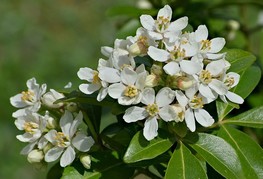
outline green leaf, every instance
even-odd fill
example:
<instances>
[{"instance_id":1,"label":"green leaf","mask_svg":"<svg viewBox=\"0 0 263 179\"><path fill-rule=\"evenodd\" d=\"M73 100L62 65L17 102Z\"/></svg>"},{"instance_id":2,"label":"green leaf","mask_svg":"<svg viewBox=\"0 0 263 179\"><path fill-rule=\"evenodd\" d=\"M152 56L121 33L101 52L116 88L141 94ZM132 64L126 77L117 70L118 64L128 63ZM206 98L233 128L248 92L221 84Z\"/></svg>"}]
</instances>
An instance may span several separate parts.
<instances>
[{"instance_id":1,"label":"green leaf","mask_svg":"<svg viewBox=\"0 0 263 179\"><path fill-rule=\"evenodd\" d=\"M63 172L63 168L61 167L59 162L57 163L49 169L48 174L47 172L47 176L46 178L50 179L54 179L61 178Z\"/></svg>"},{"instance_id":2,"label":"green leaf","mask_svg":"<svg viewBox=\"0 0 263 179\"><path fill-rule=\"evenodd\" d=\"M235 94L236 93L242 97L245 98L250 94L257 85L261 77L261 73L260 68L256 66L251 66L253 67L250 67L240 75L240 79L239 84L232 90ZM223 120L226 115L233 110L233 107L221 101L217 100L216 103L218 116L219 120Z\"/></svg>"},{"instance_id":3,"label":"green leaf","mask_svg":"<svg viewBox=\"0 0 263 179\"><path fill-rule=\"evenodd\" d=\"M221 138L210 134L200 133L196 135L190 134L186 136L185 141L199 154L219 173L224 177L233 179L235 178L239 178L239 174L241 173L241 169L240 162L237 155L235 151L230 144L229 144Z\"/></svg>"},{"instance_id":4,"label":"green leaf","mask_svg":"<svg viewBox=\"0 0 263 179\"><path fill-rule=\"evenodd\" d=\"M242 169L244 176L243 178L263 178L263 151L261 147L254 141L248 136L244 133L234 128L223 125L220 130L219 129L218 135L227 141L236 151L240 159Z\"/></svg>"},{"instance_id":5,"label":"green leaf","mask_svg":"<svg viewBox=\"0 0 263 179\"><path fill-rule=\"evenodd\" d=\"M226 56L226 60L230 62L231 63L231 67L230 67L229 71L233 71L234 72L239 73L245 70L249 67L255 62L256 58L254 55L249 52L243 50L237 49L229 49L224 52L227 52Z\"/></svg>"},{"instance_id":6,"label":"green leaf","mask_svg":"<svg viewBox=\"0 0 263 179\"><path fill-rule=\"evenodd\" d=\"M62 176L61 179L73 179L71 178L77 179L81 179L84 177L73 167L69 166L65 168Z\"/></svg>"},{"instance_id":7,"label":"green leaf","mask_svg":"<svg viewBox=\"0 0 263 179\"><path fill-rule=\"evenodd\" d=\"M191 152L183 143L180 143L175 150L168 164L165 176L165 179L172 179L176 178L185 179L200 178L204 179L207 178L206 172L205 171L198 160Z\"/></svg>"},{"instance_id":8,"label":"green leaf","mask_svg":"<svg viewBox=\"0 0 263 179\"><path fill-rule=\"evenodd\" d=\"M132 139L128 148L124 156L124 161L127 163L132 163L140 161L154 158L163 153L167 151L174 143L175 139L170 137L169 137L167 133L161 130L159 130L159 132L158 137L157 137L150 141L148 141L144 138L143 133L142 131L137 132Z\"/></svg>"},{"instance_id":9,"label":"green leaf","mask_svg":"<svg viewBox=\"0 0 263 179\"><path fill-rule=\"evenodd\" d=\"M257 108L255 108L245 112L232 118L225 120L224 123L234 124L237 125L250 127L257 128L263 128L263 106Z\"/></svg>"},{"instance_id":10,"label":"green leaf","mask_svg":"<svg viewBox=\"0 0 263 179\"><path fill-rule=\"evenodd\" d=\"M118 7L113 7L109 9L106 13L108 16L116 16L125 15L129 17L136 17L136 18L143 14L154 15L157 13L157 10L151 9L140 9L136 7L132 6L116 6Z\"/></svg>"}]
</instances>

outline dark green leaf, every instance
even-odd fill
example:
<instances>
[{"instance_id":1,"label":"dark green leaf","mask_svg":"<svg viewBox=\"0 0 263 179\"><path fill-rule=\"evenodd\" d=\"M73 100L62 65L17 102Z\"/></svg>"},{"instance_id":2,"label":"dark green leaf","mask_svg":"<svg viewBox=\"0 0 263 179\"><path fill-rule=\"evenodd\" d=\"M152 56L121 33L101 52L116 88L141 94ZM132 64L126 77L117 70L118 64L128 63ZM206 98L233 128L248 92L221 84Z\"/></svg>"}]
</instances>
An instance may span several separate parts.
<instances>
[{"instance_id":1,"label":"dark green leaf","mask_svg":"<svg viewBox=\"0 0 263 179\"><path fill-rule=\"evenodd\" d=\"M235 94L236 93L242 97L245 98L250 94L257 85L261 77L261 72L258 66L253 66L251 67L250 67L240 75L240 79L239 84L232 90ZM219 120L223 120L226 115L233 110L233 107L221 101L216 101L217 111Z\"/></svg>"},{"instance_id":2,"label":"dark green leaf","mask_svg":"<svg viewBox=\"0 0 263 179\"><path fill-rule=\"evenodd\" d=\"M210 134L201 133L194 135L195 134L190 134L186 136L185 141L186 142L199 154L219 173L223 176L227 178L232 178L230 179L238 178L240 177L241 169L240 162L237 155L235 151L230 144L229 144L221 138Z\"/></svg>"},{"instance_id":3,"label":"dark green leaf","mask_svg":"<svg viewBox=\"0 0 263 179\"><path fill-rule=\"evenodd\" d=\"M225 120L224 123L228 123L237 125L250 127L257 128L263 128L263 106L257 108L255 108L245 112L232 118Z\"/></svg>"},{"instance_id":4,"label":"dark green leaf","mask_svg":"<svg viewBox=\"0 0 263 179\"><path fill-rule=\"evenodd\" d=\"M47 179L54 179L61 178L63 170L64 169L60 166L59 162L57 163L49 169L49 170L47 174Z\"/></svg>"},{"instance_id":5,"label":"dark green leaf","mask_svg":"<svg viewBox=\"0 0 263 179\"><path fill-rule=\"evenodd\" d=\"M219 131L218 135L227 141L236 151L240 159L241 164L244 177L242 178L263 178L263 151L259 145L248 136L242 132L234 128L223 125Z\"/></svg>"},{"instance_id":6,"label":"dark green leaf","mask_svg":"<svg viewBox=\"0 0 263 179\"><path fill-rule=\"evenodd\" d=\"M62 176L61 179L73 179L71 178L77 179L81 179L84 177L73 167L69 166L65 168Z\"/></svg>"},{"instance_id":7,"label":"dark green leaf","mask_svg":"<svg viewBox=\"0 0 263 179\"><path fill-rule=\"evenodd\" d=\"M137 132L132 139L128 148L124 156L124 161L127 163L132 163L140 161L154 158L159 155L167 151L174 143L174 138L169 137L169 135L163 131L159 130L159 132L158 137L150 141L148 141L144 138L143 133L142 131Z\"/></svg>"},{"instance_id":8,"label":"dark green leaf","mask_svg":"<svg viewBox=\"0 0 263 179\"><path fill-rule=\"evenodd\" d=\"M172 179L176 178L185 179L200 178L204 179L207 178L206 172L205 171L198 160L191 152L183 143L180 143L175 150L168 164L165 176L166 179Z\"/></svg>"}]
</instances>

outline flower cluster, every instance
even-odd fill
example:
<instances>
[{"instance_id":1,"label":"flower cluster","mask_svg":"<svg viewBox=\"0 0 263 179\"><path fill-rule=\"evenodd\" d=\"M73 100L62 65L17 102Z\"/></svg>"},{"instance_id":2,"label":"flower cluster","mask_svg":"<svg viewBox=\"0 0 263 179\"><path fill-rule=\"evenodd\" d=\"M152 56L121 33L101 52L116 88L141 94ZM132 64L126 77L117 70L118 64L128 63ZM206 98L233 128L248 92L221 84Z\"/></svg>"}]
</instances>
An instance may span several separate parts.
<instances>
[{"instance_id":1,"label":"flower cluster","mask_svg":"<svg viewBox=\"0 0 263 179\"><path fill-rule=\"evenodd\" d=\"M25 133L17 136L17 139L23 142L29 143L21 152L21 154L26 155L30 163L40 163L56 161L60 157L60 165L64 167L71 164L74 160L77 152L87 152L94 143L93 139L87 136L83 131L79 130L79 127L82 122L83 115L81 111L77 112L77 107L72 107L72 104L62 103L53 103L58 100L65 97L64 94L58 92L52 89L48 92L46 92L46 84L41 85L37 84L36 79L32 78L27 81L27 90L10 98L10 102L14 107L19 108L12 116L16 118L15 123L16 127Z\"/></svg>"},{"instance_id":2,"label":"flower cluster","mask_svg":"<svg viewBox=\"0 0 263 179\"><path fill-rule=\"evenodd\" d=\"M147 140L151 140L158 135L158 120L180 122L185 122L190 131L196 131L196 120L201 126L208 127L215 123L213 118L204 108L205 104L208 104L214 101L219 97L225 104L229 101L240 104L243 103L243 98L229 90L238 84L240 76L236 73L227 71L231 64L225 59L226 53L220 53L225 44L224 38L218 38L208 39L208 28L204 25L200 25L194 32L189 32L184 30L188 25L188 17L183 17L171 22L172 16L172 9L167 5L158 11L156 20L149 15L141 15L140 20L142 27L138 28L135 36L124 39L116 39L113 47L102 47L101 52L107 59L100 59L96 70L85 67L80 69L77 74L81 80L85 80L89 83L84 83L79 86L80 91L88 95L98 91L97 100L101 101L108 95L115 100L121 105L128 106L123 118L127 123L145 120L143 132L144 136Z\"/></svg>"}]
</instances>

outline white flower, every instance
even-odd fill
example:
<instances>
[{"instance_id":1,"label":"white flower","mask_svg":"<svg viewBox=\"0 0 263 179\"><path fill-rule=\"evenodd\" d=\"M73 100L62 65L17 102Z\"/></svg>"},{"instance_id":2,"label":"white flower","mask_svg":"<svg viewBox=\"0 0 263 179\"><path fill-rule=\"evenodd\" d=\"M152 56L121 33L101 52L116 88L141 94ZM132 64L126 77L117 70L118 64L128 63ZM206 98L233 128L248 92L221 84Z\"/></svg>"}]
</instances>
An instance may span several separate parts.
<instances>
[{"instance_id":1,"label":"white flower","mask_svg":"<svg viewBox=\"0 0 263 179\"><path fill-rule=\"evenodd\" d=\"M61 132L54 130L49 131L45 136L46 139L54 145L55 146L46 152L45 157L45 161L47 162L51 162L57 160L61 155L60 164L63 168L64 167L72 163L75 158L75 152L74 148L82 152L88 152L91 147L94 143L94 140L90 137L89 137L82 133L76 133L78 127L82 122L83 115L80 111L74 120L73 116L69 111L65 111L65 114L61 117L60 122Z\"/></svg>"},{"instance_id":2,"label":"white flower","mask_svg":"<svg viewBox=\"0 0 263 179\"><path fill-rule=\"evenodd\" d=\"M127 67L126 66L121 73L121 83L116 83L109 86L108 92L111 97L115 99L118 99L118 103L122 105L126 105L137 104L141 101L142 96L141 93L145 86L146 75L147 75L146 71L144 71L138 74L133 70Z\"/></svg>"},{"instance_id":3,"label":"white flower","mask_svg":"<svg viewBox=\"0 0 263 179\"><path fill-rule=\"evenodd\" d=\"M220 37L214 38L210 40L206 39L208 38L208 30L206 26L204 25L200 25L194 33L195 39L198 44L199 48L199 53L198 51L197 58L198 58L202 61L204 58L213 59L218 59L223 57L224 55L224 53L219 54L215 54L217 53L224 47L225 43L225 39Z\"/></svg>"},{"instance_id":4,"label":"white flower","mask_svg":"<svg viewBox=\"0 0 263 179\"><path fill-rule=\"evenodd\" d=\"M227 92L223 95L220 95L220 97L226 104L227 102L226 98L231 101L238 104L242 104L244 101L244 99L240 96L230 91L229 90L230 89L234 87L239 83L240 75L236 73L232 72L230 72L225 75L223 80L228 90Z\"/></svg>"},{"instance_id":5,"label":"white flower","mask_svg":"<svg viewBox=\"0 0 263 179\"><path fill-rule=\"evenodd\" d=\"M205 98L204 98L200 95L196 95L189 97L191 96L186 97L182 91L178 90L174 93L176 93L176 98L181 106L182 106L186 107L185 116L185 121L188 128L193 132L196 130L195 120L201 125L205 127L207 127L211 126L214 122L214 120L212 116L204 109L203 110L203 105L207 103Z\"/></svg>"},{"instance_id":6,"label":"white flower","mask_svg":"<svg viewBox=\"0 0 263 179\"><path fill-rule=\"evenodd\" d=\"M160 9L157 15L157 19L155 20L149 15L144 15L140 16L140 21L143 27L148 30L149 36L150 36L155 40L161 40L165 38L170 38L170 37L174 38L182 33L180 31L186 27L188 23L188 19L187 17L183 17L173 22L171 22L172 14L172 10L170 6L169 5L165 5L162 9Z\"/></svg>"},{"instance_id":7,"label":"white flower","mask_svg":"<svg viewBox=\"0 0 263 179\"><path fill-rule=\"evenodd\" d=\"M173 50L169 51L150 46L148 50L148 54L153 60L161 62L168 62L163 68L166 73L172 76L173 75L175 75L181 71L191 75L195 74L201 71L202 67L200 64L200 63L189 60L185 60L185 58L192 56L191 55L187 54L187 49L176 48L176 46Z\"/></svg>"},{"instance_id":8,"label":"white flower","mask_svg":"<svg viewBox=\"0 0 263 179\"><path fill-rule=\"evenodd\" d=\"M60 103L54 104L55 100L56 102L57 100L65 97L64 94L58 92L53 89L50 89L50 92L45 93L41 99L43 104L47 106L47 107L54 108L59 108L63 106L63 103Z\"/></svg>"},{"instance_id":9,"label":"white flower","mask_svg":"<svg viewBox=\"0 0 263 179\"><path fill-rule=\"evenodd\" d=\"M14 107L18 108L22 108L13 113L12 116L16 118L20 116L25 115L25 111L28 110L33 111L31 112L36 112L40 109L41 105L41 104L40 100L42 95L46 92L46 84L42 84L40 87L40 85L36 83L36 79L34 78L30 79L29 79L26 84L28 88L28 90L14 96L10 98L10 102Z\"/></svg>"},{"instance_id":10,"label":"white flower","mask_svg":"<svg viewBox=\"0 0 263 179\"><path fill-rule=\"evenodd\" d=\"M175 93L170 88L166 87L163 87L157 94L155 98L155 93L154 89L150 88L145 88L142 94L142 100L141 102L147 106L143 107L139 107L135 106L131 107L126 110L124 115L123 118L127 123L134 122L145 119L146 118L144 125L143 133L144 137L148 140L152 140L153 138L157 136L158 124L157 118L161 118L165 121L171 121L175 119L176 118L176 114L175 112L170 105L173 101L175 97Z\"/></svg>"},{"instance_id":11,"label":"white flower","mask_svg":"<svg viewBox=\"0 0 263 179\"><path fill-rule=\"evenodd\" d=\"M22 142L34 142L41 137L46 127L47 123L46 118L42 116L37 113L31 113L30 111L26 111L26 114L17 118L15 121L15 124L18 129L21 130L25 131L26 132L22 135L18 135L16 136L18 140L19 140Z\"/></svg>"}]
</instances>

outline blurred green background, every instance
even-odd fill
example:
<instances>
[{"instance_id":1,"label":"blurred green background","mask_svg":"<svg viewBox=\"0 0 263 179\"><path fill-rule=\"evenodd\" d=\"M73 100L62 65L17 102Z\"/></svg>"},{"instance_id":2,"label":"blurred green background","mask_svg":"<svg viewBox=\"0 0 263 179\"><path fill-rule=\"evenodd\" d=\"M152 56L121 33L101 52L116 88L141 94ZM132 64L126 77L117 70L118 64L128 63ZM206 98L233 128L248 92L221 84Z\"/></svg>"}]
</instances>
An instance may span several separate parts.
<instances>
[{"instance_id":1,"label":"blurred green background","mask_svg":"<svg viewBox=\"0 0 263 179\"><path fill-rule=\"evenodd\" d=\"M100 53L100 47L106 45L112 46L115 38L121 38L135 34L135 30L139 25L138 17L141 13L156 14L157 10L167 3L173 7L175 19L185 15L189 17L189 22L195 30L199 24L207 24L211 37L224 36L227 40L227 48L239 48L250 51L258 58L255 65L259 65L262 70L263 58L263 3L256 0L217 0L213 1L205 0L151 0L147 2L140 0L45 0L1 0L0 5L0 87L1 91L0 110L1 117L0 122L0 158L0 178L16 179L21 178L31 179L40 178L45 178L46 172L37 170L27 162L26 157L19 154L20 150L26 145L17 140L15 136L20 133L14 125L14 120L11 115L15 109L9 103L10 97L26 89L25 81L34 76L40 84L47 83L48 88L62 89L70 80L73 84L73 89L77 89L80 82L76 74L79 68L86 66L96 68L98 58L103 57ZM240 111L263 105L263 87L262 79L257 88L241 107ZM248 128L242 129L249 134L262 145L262 130L252 130Z\"/></svg>"}]
</instances>

